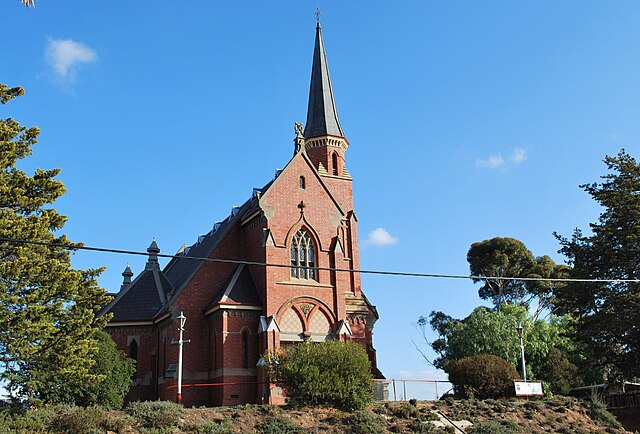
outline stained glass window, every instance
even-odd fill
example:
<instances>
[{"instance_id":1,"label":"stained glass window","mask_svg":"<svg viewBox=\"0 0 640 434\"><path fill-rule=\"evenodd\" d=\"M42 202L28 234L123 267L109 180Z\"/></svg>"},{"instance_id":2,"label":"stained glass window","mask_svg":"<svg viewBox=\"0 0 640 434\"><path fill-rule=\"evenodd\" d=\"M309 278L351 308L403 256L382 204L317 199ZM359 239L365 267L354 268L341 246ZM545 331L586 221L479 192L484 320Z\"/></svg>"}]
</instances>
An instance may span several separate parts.
<instances>
[{"instance_id":1,"label":"stained glass window","mask_svg":"<svg viewBox=\"0 0 640 434\"><path fill-rule=\"evenodd\" d=\"M308 233L304 229L300 229L293 237L291 245L291 277L302 279L309 279L316 280L316 259L314 243Z\"/></svg>"}]
</instances>

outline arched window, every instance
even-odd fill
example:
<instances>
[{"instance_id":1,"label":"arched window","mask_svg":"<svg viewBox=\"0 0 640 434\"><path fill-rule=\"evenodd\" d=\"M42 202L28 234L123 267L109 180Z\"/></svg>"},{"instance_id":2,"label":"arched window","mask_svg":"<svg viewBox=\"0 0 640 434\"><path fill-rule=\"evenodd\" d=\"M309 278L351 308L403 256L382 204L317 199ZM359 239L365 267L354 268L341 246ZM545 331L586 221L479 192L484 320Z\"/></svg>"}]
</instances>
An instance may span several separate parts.
<instances>
[{"instance_id":1,"label":"arched window","mask_svg":"<svg viewBox=\"0 0 640 434\"><path fill-rule=\"evenodd\" d=\"M242 333L242 368L247 370L248 366L249 362L248 363L249 358L248 349L248 333L245 329Z\"/></svg>"},{"instance_id":2,"label":"arched window","mask_svg":"<svg viewBox=\"0 0 640 434\"><path fill-rule=\"evenodd\" d=\"M333 152L332 155L332 174L337 176L338 174L339 176L338 159L337 153Z\"/></svg>"},{"instance_id":3,"label":"arched window","mask_svg":"<svg viewBox=\"0 0 640 434\"><path fill-rule=\"evenodd\" d=\"M316 256L314 244L308 233L303 229L301 229L293 236L291 246L291 277L303 279L311 279L316 280Z\"/></svg>"},{"instance_id":4,"label":"arched window","mask_svg":"<svg viewBox=\"0 0 640 434\"><path fill-rule=\"evenodd\" d=\"M136 340L132 339L129 345L129 358L135 361L135 370L132 374L132 380L135 380L137 378L138 364L138 345Z\"/></svg>"},{"instance_id":5,"label":"arched window","mask_svg":"<svg viewBox=\"0 0 640 434\"><path fill-rule=\"evenodd\" d=\"M305 189L306 187L305 177L304 176L300 176L299 179L299 188L301 189Z\"/></svg>"}]
</instances>

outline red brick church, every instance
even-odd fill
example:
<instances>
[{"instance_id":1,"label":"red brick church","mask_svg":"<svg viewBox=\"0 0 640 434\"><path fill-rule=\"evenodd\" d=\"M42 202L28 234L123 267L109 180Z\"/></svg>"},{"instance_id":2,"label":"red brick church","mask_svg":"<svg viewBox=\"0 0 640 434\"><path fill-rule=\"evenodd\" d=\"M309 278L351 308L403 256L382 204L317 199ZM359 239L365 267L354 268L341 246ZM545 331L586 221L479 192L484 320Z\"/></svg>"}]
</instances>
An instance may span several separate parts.
<instances>
[{"instance_id":1,"label":"red brick church","mask_svg":"<svg viewBox=\"0 0 640 434\"><path fill-rule=\"evenodd\" d=\"M127 400L176 400L178 347L171 342L179 337L177 317L182 310L186 316L185 337L191 341L184 345L183 398L185 405L230 405L261 402L280 403L283 399L279 388L265 383L261 356L265 351L296 344L303 341L348 340L362 344L369 356L374 376L383 378L376 366L376 354L372 343L373 327L378 317L376 309L367 299L361 289L360 274L348 271L359 269L358 222L353 205L352 178L347 169L345 154L349 145L339 121L319 22L316 33L306 125L295 124L294 157L263 188L254 190L252 197L190 246L185 247L161 270L158 261L159 248L154 239L147 251L149 255L145 269L134 279L129 266L123 273L124 281L119 292L102 313L113 313L108 330L120 349L137 360L137 370Z\"/></svg>"}]
</instances>

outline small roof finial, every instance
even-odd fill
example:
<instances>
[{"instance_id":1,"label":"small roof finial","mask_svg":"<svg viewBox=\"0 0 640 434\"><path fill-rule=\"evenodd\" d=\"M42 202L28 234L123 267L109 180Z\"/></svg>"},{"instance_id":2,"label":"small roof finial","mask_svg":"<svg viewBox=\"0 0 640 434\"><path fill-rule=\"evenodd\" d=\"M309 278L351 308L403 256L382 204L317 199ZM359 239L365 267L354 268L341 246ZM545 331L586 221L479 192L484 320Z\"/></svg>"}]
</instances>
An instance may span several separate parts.
<instances>
[{"instance_id":1,"label":"small roof finial","mask_svg":"<svg viewBox=\"0 0 640 434\"><path fill-rule=\"evenodd\" d=\"M316 16L317 22L317 26L320 27L321 13L320 8L318 7L315 12L314 15Z\"/></svg>"},{"instance_id":2,"label":"small roof finial","mask_svg":"<svg viewBox=\"0 0 640 434\"><path fill-rule=\"evenodd\" d=\"M150 270L159 268L158 257L158 253L160 253L160 250L158 246L154 237L153 241L147 250L149 257L145 269Z\"/></svg>"},{"instance_id":3,"label":"small roof finial","mask_svg":"<svg viewBox=\"0 0 640 434\"><path fill-rule=\"evenodd\" d=\"M125 269L122 274L123 278L123 282L121 286L121 290L125 288L129 285L131 284L132 280L133 273L130 267L130 263L127 263L127 265Z\"/></svg>"}]
</instances>

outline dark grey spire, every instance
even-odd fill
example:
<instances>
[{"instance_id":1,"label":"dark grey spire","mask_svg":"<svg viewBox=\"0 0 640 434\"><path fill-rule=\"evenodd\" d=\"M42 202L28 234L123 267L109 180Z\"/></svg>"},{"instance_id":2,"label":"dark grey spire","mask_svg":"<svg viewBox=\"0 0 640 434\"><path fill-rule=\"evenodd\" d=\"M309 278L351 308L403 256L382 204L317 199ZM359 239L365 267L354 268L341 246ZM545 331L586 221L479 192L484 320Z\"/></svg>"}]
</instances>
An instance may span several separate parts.
<instances>
[{"instance_id":1,"label":"dark grey spire","mask_svg":"<svg viewBox=\"0 0 640 434\"><path fill-rule=\"evenodd\" d=\"M148 270L159 269L158 256L157 256L160 250L154 238L151 244L147 250L149 257L145 269Z\"/></svg>"},{"instance_id":2,"label":"dark grey spire","mask_svg":"<svg viewBox=\"0 0 640 434\"><path fill-rule=\"evenodd\" d=\"M307 118L303 137L308 138L329 135L344 137L344 134L340 124L336 107L330 78L328 65L322 35L322 30L318 19L313 60L309 100Z\"/></svg>"},{"instance_id":3,"label":"dark grey spire","mask_svg":"<svg viewBox=\"0 0 640 434\"><path fill-rule=\"evenodd\" d=\"M130 264L127 264L127 266L123 272L122 274L123 278L123 283L120 290L124 289L130 285L132 280L133 273L130 267Z\"/></svg>"}]
</instances>

